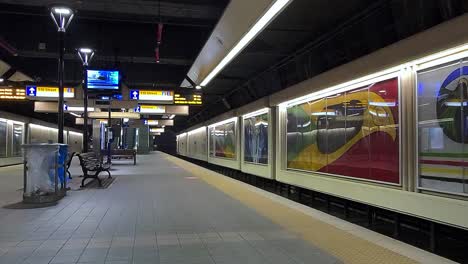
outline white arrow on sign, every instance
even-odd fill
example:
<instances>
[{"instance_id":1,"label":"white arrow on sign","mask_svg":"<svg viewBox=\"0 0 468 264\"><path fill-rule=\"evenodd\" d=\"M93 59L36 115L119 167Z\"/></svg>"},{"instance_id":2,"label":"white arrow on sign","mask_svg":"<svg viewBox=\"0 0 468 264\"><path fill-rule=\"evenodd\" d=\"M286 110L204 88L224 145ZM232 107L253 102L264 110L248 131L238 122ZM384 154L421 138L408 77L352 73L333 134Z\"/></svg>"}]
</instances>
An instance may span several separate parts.
<instances>
[{"instance_id":1,"label":"white arrow on sign","mask_svg":"<svg viewBox=\"0 0 468 264\"><path fill-rule=\"evenodd\" d=\"M34 95L35 90L36 89L32 87L30 88L29 89L30 95Z\"/></svg>"},{"instance_id":2,"label":"white arrow on sign","mask_svg":"<svg viewBox=\"0 0 468 264\"><path fill-rule=\"evenodd\" d=\"M137 99L138 92L136 91L134 91L133 94L133 99Z\"/></svg>"}]
</instances>

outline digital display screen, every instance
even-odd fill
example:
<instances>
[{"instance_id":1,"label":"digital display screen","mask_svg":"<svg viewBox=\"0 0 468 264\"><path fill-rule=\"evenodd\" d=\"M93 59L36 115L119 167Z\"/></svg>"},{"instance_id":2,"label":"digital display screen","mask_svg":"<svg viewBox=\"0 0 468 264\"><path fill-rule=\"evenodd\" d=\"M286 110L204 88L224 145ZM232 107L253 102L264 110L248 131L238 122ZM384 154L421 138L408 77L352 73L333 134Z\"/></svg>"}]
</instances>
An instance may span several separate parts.
<instances>
[{"instance_id":1,"label":"digital display screen","mask_svg":"<svg viewBox=\"0 0 468 264\"><path fill-rule=\"evenodd\" d=\"M174 96L174 104L179 105L201 105L203 104L202 95L203 94L197 93L175 93Z\"/></svg>"},{"instance_id":2,"label":"digital display screen","mask_svg":"<svg viewBox=\"0 0 468 264\"><path fill-rule=\"evenodd\" d=\"M87 71L88 79L87 77L88 85L88 89L105 90L119 90L119 71L113 70L89 70Z\"/></svg>"}]
</instances>

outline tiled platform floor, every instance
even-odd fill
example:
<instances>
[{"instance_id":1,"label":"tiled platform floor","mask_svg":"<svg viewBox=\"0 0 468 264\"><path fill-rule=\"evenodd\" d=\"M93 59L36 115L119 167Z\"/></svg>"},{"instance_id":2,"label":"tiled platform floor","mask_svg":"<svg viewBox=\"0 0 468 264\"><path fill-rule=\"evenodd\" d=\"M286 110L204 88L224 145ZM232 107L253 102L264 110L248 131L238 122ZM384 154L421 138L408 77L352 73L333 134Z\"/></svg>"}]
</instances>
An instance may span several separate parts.
<instances>
[{"instance_id":1,"label":"tiled platform floor","mask_svg":"<svg viewBox=\"0 0 468 264\"><path fill-rule=\"evenodd\" d=\"M157 153L138 157L138 165L134 166L124 161L114 165L113 175L116 179L111 187L107 189L73 191L55 207L38 209L18 210L0 208L0 264L29 263L176 263L180 264L231 263L235 264L266 263L296 264L301 263L341 263L342 261L279 225L250 207L208 184L166 158L164 154ZM22 166L0 168L0 197L2 205L13 200L19 200L21 196L22 174ZM72 171L75 176L81 174L79 169L75 164ZM9 183L3 184L6 179Z\"/></svg>"}]
</instances>

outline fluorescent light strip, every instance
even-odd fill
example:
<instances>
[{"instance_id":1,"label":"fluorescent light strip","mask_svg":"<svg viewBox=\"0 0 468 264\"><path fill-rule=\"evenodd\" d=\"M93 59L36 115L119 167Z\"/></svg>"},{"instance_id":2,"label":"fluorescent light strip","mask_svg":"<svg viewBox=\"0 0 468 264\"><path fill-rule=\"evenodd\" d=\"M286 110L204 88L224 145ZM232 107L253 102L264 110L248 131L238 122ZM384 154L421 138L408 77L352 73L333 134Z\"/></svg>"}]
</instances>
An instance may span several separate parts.
<instances>
[{"instance_id":1,"label":"fluorescent light strip","mask_svg":"<svg viewBox=\"0 0 468 264\"><path fill-rule=\"evenodd\" d=\"M10 123L15 124L19 124L24 125L24 122L7 119L1 118L0 119L1 122L6 122L12 124Z\"/></svg>"},{"instance_id":2,"label":"fluorescent light strip","mask_svg":"<svg viewBox=\"0 0 468 264\"><path fill-rule=\"evenodd\" d=\"M414 66L415 70L422 70L436 66L444 64L450 62L462 59L468 57L468 50L465 51L450 55L437 59L427 62Z\"/></svg>"},{"instance_id":3,"label":"fluorescent light strip","mask_svg":"<svg viewBox=\"0 0 468 264\"><path fill-rule=\"evenodd\" d=\"M30 127L33 127L44 130L49 130L58 131L58 129L56 128L48 127L40 125L34 124L29 124Z\"/></svg>"},{"instance_id":4,"label":"fluorescent light strip","mask_svg":"<svg viewBox=\"0 0 468 264\"><path fill-rule=\"evenodd\" d=\"M205 86L230 62L260 33L273 19L276 15L280 13L292 0L277 0L267 11L255 24L241 39L233 48L220 62L205 78L200 85Z\"/></svg>"},{"instance_id":5,"label":"fluorescent light strip","mask_svg":"<svg viewBox=\"0 0 468 264\"><path fill-rule=\"evenodd\" d=\"M81 115L80 115L72 112L68 113L76 117L81 117Z\"/></svg>"},{"instance_id":6,"label":"fluorescent light strip","mask_svg":"<svg viewBox=\"0 0 468 264\"><path fill-rule=\"evenodd\" d=\"M80 112L84 112L84 107L79 107L69 106L67 109L67 111ZM88 112L94 112L95 110L95 108L93 107L88 107Z\"/></svg>"},{"instance_id":7,"label":"fluorescent light strip","mask_svg":"<svg viewBox=\"0 0 468 264\"><path fill-rule=\"evenodd\" d=\"M214 127L228 123L232 122L236 122L237 121L237 117L232 117L234 118L230 118L219 122L208 126L211 127L209 128Z\"/></svg>"},{"instance_id":8,"label":"fluorescent light strip","mask_svg":"<svg viewBox=\"0 0 468 264\"><path fill-rule=\"evenodd\" d=\"M304 96L278 104L281 108L293 106L317 99L323 98L337 93L344 92L357 88L366 86L370 84L397 77L404 68L404 65L400 65L374 74L372 74L359 78L334 86L320 90Z\"/></svg>"},{"instance_id":9,"label":"fluorescent light strip","mask_svg":"<svg viewBox=\"0 0 468 264\"><path fill-rule=\"evenodd\" d=\"M446 63L455 60L463 58L468 56L468 43L460 46L442 51L442 52L435 53L420 59L415 60L410 63L413 66L417 66L418 70L429 68L437 65Z\"/></svg>"},{"instance_id":10,"label":"fluorescent light strip","mask_svg":"<svg viewBox=\"0 0 468 264\"><path fill-rule=\"evenodd\" d=\"M256 116L264 114L269 112L269 108L263 108L261 109L256 111L243 115L243 119L245 119Z\"/></svg>"},{"instance_id":11,"label":"fluorescent light strip","mask_svg":"<svg viewBox=\"0 0 468 264\"><path fill-rule=\"evenodd\" d=\"M69 131L69 134L73 134L78 136L82 136L82 133L75 132L73 131Z\"/></svg>"}]
</instances>

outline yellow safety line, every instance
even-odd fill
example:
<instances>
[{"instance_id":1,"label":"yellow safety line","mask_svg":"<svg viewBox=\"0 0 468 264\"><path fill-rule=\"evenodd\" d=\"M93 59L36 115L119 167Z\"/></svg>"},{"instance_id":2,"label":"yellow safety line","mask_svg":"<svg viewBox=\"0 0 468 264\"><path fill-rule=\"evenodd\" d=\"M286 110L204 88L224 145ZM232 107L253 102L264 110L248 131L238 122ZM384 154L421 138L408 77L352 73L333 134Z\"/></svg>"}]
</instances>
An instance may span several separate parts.
<instances>
[{"instance_id":1,"label":"yellow safety line","mask_svg":"<svg viewBox=\"0 0 468 264\"><path fill-rule=\"evenodd\" d=\"M257 193L247 189L238 182L228 180L227 178L216 173L186 161L171 156L165 155L167 159L210 185L215 187L231 197L241 202L277 224L290 231L301 236L302 239L325 251L333 255L345 263L367 264L406 263L417 263L416 261L407 257L346 232L322 221L316 219L297 210L281 204Z\"/></svg>"}]
</instances>

